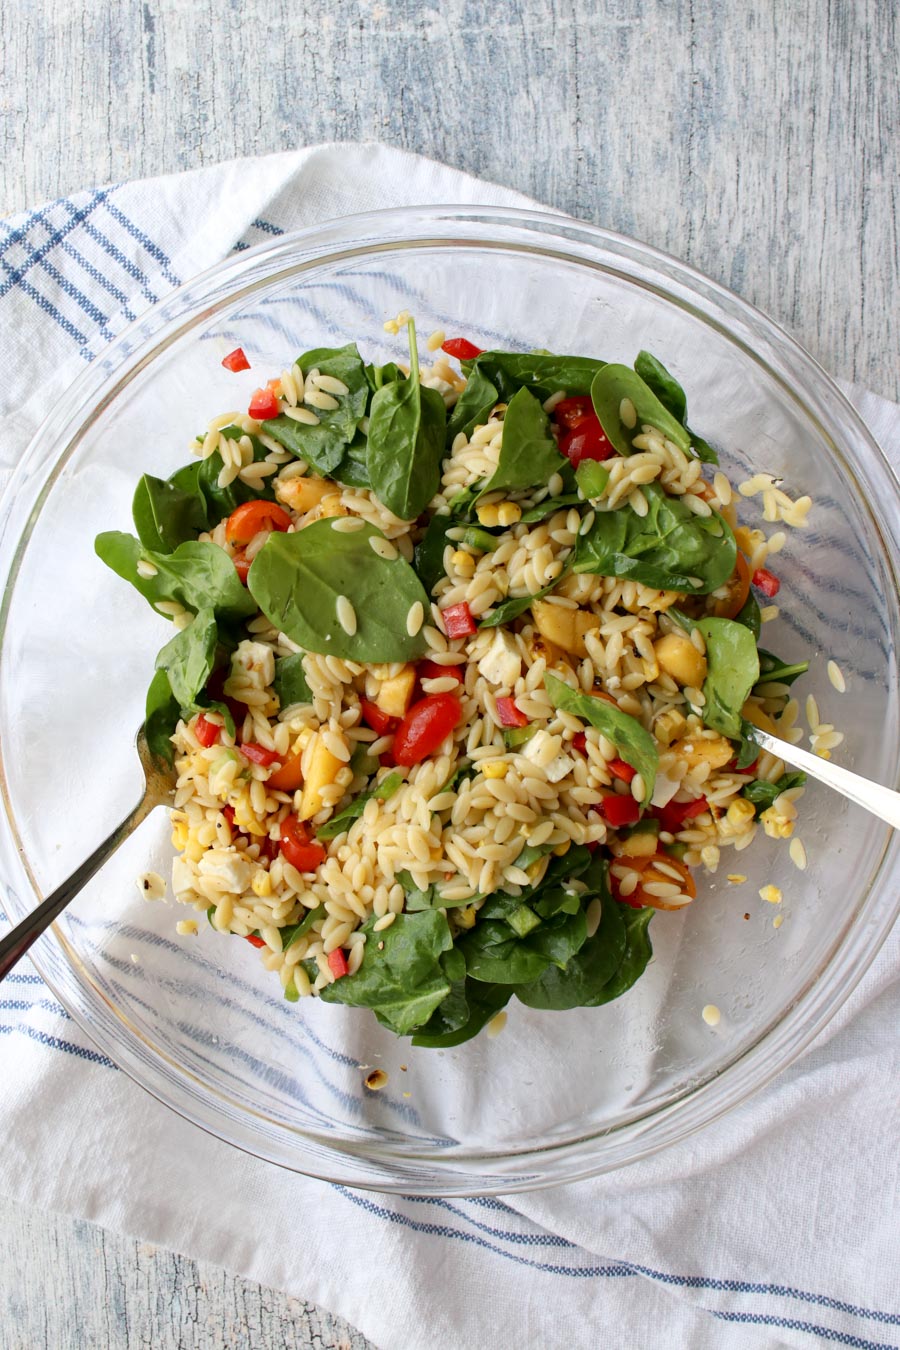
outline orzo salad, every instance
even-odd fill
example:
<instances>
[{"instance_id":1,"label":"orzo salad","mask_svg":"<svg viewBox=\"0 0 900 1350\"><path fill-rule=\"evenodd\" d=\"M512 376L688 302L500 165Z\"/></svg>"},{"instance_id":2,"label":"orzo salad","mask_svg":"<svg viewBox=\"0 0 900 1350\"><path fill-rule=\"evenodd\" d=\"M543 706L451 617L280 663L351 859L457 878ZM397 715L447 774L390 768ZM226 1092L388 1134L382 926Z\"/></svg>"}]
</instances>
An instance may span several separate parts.
<instances>
[{"instance_id":1,"label":"orzo salad","mask_svg":"<svg viewBox=\"0 0 900 1350\"><path fill-rule=\"evenodd\" d=\"M780 583L767 564L810 508L763 473L733 491L711 446L688 427L685 392L658 360L643 350L632 367L580 356L481 350L465 339L431 335L429 365L420 369L413 320L408 320L409 364L368 365L354 345L310 350L253 395L247 411L220 415L191 443L195 458L165 481L145 474L133 499L136 536L110 531L97 537L97 554L174 624L175 634L159 653L145 708L150 747L178 773L172 820L174 897L197 914L177 925L186 935L203 923L253 943L291 1001L305 996L372 1009L382 1025L422 1046L455 1046L474 1035L514 997L535 1010L597 1006L626 993L652 957L648 928L655 911L681 911L696 899L695 869L717 870L723 848L741 853L758 833L790 839L804 779L758 749L747 732L752 724L798 740L791 686L808 664L784 662L758 642ZM771 535L737 522L739 496L761 496ZM240 348L222 362L236 372L250 365Z\"/></svg>"}]
</instances>

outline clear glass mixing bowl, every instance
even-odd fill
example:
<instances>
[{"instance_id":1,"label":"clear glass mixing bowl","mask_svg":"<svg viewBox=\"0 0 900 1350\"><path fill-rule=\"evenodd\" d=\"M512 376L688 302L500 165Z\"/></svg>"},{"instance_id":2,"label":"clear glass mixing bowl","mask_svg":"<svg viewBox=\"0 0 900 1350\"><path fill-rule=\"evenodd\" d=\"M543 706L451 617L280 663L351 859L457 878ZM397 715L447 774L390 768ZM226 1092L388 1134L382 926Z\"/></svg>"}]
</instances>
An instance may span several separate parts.
<instances>
[{"instance_id":1,"label":"clear glass mixing bowl","mask_svg":"<svg viewBox=\"0 0 900 1350\"><path fill-rule=\"evenodd\" d=\"M689 391L692 426L724 449L723 464L734 480L762 468L816 499L809 530L792 532L778 562L783 614L764 631L767 647L815 662L801 689L817 694L823 718L848 732L839 760L889 785L898 783L898 487L872 438L823 371L773 324L722 288L657 252L593 228L535 212L433 208L349 218L242 253L179 290L133 325L57 402L4 497L0 551L5 582L0 663L3 903L16 920L71 871L138 797L140 780L133 742L153 661L168 627L92 554L97 531L130 527L130 499L141 471L165 476L188 458L187 443L212 415L245 404L253 386L302 349L357 340L369 359L396 358L402 344L384 333L383 320L405 307L416 315L422 336L439 327L487 346L579 352L629 362L644 345L660 356ZM687 913L657 915L651 929L657 956L643 979L623 1000L595 1010L543 1014L513 1003L503 1035L440 1053L396 1041L369 1014L313 1002L286 1003L249 946L206 930L193 940L175 937L175 909L141 900L134 879L147 868L169 871L169 830L164 812L152 817L34 949L35 964L64 1004L106 1054L160 1100L220 1138L285 1167L354 1185L432 1194L487 1193L535 1187L617 1167L677 1140L734 1106L792 1060L847 996L875 954L898 909L898 892L884 881L899 846L885 825L814 785L804 797L799 831L810 856L805 873L789 863L786 845L763 838L705 882ZM254 367L238 377L221 369L221 356L240 343ZM757 890L771 881L785 893L780 930ZM828 657L845 671L848 691L840 698L824 675ZM388 1087L372 1094L362 1080L374 1065L388 1071ZM700 1018L708 1002L722 1009L715 1029ZM743 886L725 882L731 870L748 874Z\"/></svg>"}]
</instances>

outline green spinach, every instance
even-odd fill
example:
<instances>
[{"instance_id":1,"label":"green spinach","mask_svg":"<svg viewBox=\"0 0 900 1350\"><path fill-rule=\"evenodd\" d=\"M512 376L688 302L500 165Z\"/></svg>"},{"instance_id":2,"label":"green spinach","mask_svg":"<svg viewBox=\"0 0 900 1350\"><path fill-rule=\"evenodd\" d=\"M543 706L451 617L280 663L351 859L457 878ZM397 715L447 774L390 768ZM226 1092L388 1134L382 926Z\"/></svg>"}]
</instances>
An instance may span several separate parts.
<instances>
[{"instance_id":1,"label":"green spinach","mask_svg":"<svg viewBox=\"0 0 900 1350\"><path fill-rule=\"evenodd\" d=\"M628 456L634 452L633 439L642 433L642 428L646 423L657 429L687 454L690 446L690 438L685 428L672 415L653 391L635 371L624 365L610 364L601 369L594 379L591 388L591 396L595 411L606 435L620 455ZM626 398L632 405L636 415L635 425L629 428L621 419L621 405Z\"/></svg>"},{"instance_id":2,"label":"green spinach","mask_svg":"<svg viewBox=\"0 0 900 1350\"><path fill-rule=\"evenodd\" d=\"M660 361L647 351L642 350L636 359L634 365L635 370L667 409L685 428L690 438L692 449L698 459L715 464L719 462L717 452L702 438L693 433L687 423L687 402L684 390Z\"/></svg>"},{"instance_id":3,"label":"green spinach","mask_svg":"<svg viewBox=\"0 0 900 1350\"><path fill-rule=\"evenodd\" d=\"M757 818L765 810L771 807L781 793L793 788L805 786L806 774L800 771L787 772L773 782L761 779L755 779L742 790L741 795L755 806Z\"/></svg>"},{"instance_id":4,"label":"green spinach","mask_svg":"<svg viewBox=\"0 0 900 1350\"><path fill-rule=\"evenodd\" d=\"M487 424L492 410L499 401L497 386L475 365L469 373L465 387L451 412L447 423L445 441L448 450L461 432L468 441L477 426Z\"/></svg>"},{"instance_id":5,"label":"green spinach","mask_svg":"<svg viewBox=\"0 0 900 1350\"><path fill-rule=\"evenodd\" d=\"M555 440L550 431L549 419L538 398L524 388L514 394L507 407L504 419L500 453L497 468L484 487L483 492L499 489L524 489L545 485L553 474L565 468L569 462L560 453Z\"/></svg>"},{"instance_id":6,"label":"green spinach","mask_svg":"<svg viewBox=\"0 0 900 1350\"><path fill-rule=\"evenodd\" d=\"M278 698L281 711L294 705L305 705L313 703L313 696L304 672L302 653L295 653L288 656L276 659L273 689Z\"/></svg>"},{"instance_id":7,"label":"green spinach","mask_svg":"<svg viewBox=\"0 0 900 1350\"><path fill-rule=\"evenodd\" d=\"M655 911L648 907L637 909L622 905L620 913L625 929L625 951L616 973L591 1000L590 1006L599 1006L614 1000L626 993L644 972L652 956L652 948L648 930Z\"/></svg>"},{"instance_id":8,"label":"green spinach","mask_svg":"<svg viewBox=\"0 0 900 1350\"><path fill-rule=\"evenodd\" d=\"M254 560L248 576L249 593L270 621L306 651L328 654L352 661L379 663L410 661L422 656L428 646L421 631L410 637L407 631L407 615L417 600L428 615L430 601L412 567L400 555L389 561L372 551L368 539L385 537L367 522L353 532L335 530L333 520L325 518L293 534L273 532ZM349 635L337 620L337 600L346 596L356 613L357 631Z\"/></svg>"},{"instance_id":9,"label":"green spinach","mask_svg":"<svg viewBox=\"0 0 900 1350\"><path fill-rule=\"evenodd\" d=\"M143 546L162 553L170 553L182 543L207 529L208 519L205 500L199 490L187 491L151 475L143 475L133 497L132 512L137 534Z\"/></svg>"},{"instance_id":10,"label":"green spinach","mask_svg":"<svg viewBox=\"0 0 900 1350\"><path fill-rule=\"evenodd\" d=\"M588 394L594 379L605 363L595 358L567 355L559 355L545 351L518 353L488 350L480 354L473 363L464 362L463 366L470 380L476 371L494 384L502 401L509 402L517 391L524 388L537 395L542 402L556 393L564 393L570 396Z\"/></svg>"},{"instance_id":11,"label":"green spinach","mask_svg":"<svg viewBox=\"0 0 900 1350\"><path fill-rule=\"evenodd\" d=\"M344 808L323 825L316 830L318 840L329 840L349 829L350 825L363 814L367 802L373 798L382 801L388 800L404 783L403 775L397 771L387 775L381 782L371 789L360 794Z\"/></svg>"},{"instance_id":12,"label":"green spinach","mask_svg":"<svg viewBox=\"0 0 900 1350\"><path fill-rule=\"evenodd\" d=\"M549 967L536 982L516 988L516 997L527 1006L538 1009L566 1009L582 1006L594 1006L602 1000L602 990L616 974L625 955L626 941L625 927L620 906L613 901L604 878L597 890L601 905L600 923L595 933L570 960L563 972L557 967Z\"/></svg>"},{"instance_id":13,"label":"green spinach","mask_svg":"<svg viewBox=\"0 0 900 1350\"><path fill-rule=\"evenodd\" d=\"M647 516L638 516L628 504L611 511L597 511L589 531L577 539L573 571L577 573L588 573L629 578L647 586L693 594L708 594L724 583L734 572L737 550L734 534L723 518L714 513L708 517L697 516L677 497L668 496L658 484L650 483L642 489L648 504Z\"/></svg>"},{"instance_id":14,"label":"green spinach","mask_svg":"<svg viewBox=\"0 0 900 1350\"><path fill-rule=\"evenodd\" d=\"M189 626L177 633L162 649L157 656L156 665L157 672L165 672L172 694L182 710L189 713L206 684L214 668L218 634L215 618L211 609L200 609Z\"/></svg>"},{"instance_id":15,"label":"green spinach","mask_svg":"<svg viewBox=\"0 0 900 1350\"><path fill-rule=\"evenodd\" d=\"M337 349L323 348L310 350L297 358L297 363L306 374L313 369L342 381L348 388L347 395L334 395L338 408L329 410L311 409L319 420L317 425L302 424L284 414L263 423L263 430L293 454L311 464L322 477L330 477L341 463L346 447L354 440L359 422L365 414L371 386L355 343Z\"/></svg>"},{"instance_id":16,"label":"green spinach","mask_svg":"<svg viewBox=\"0 0 900 1350\"><path fill-rule=\"evenodd\" d=\"M410 375L406 378L384 385L373 395L369 415L366 464L373 491L383 505L397 517L404 520L416 519L424 510L440 487L440 470L444 449L446 411L442 396L437 391L421 385L414 322L410 318L408 326L410 353Z\"/></svg>"},{"instance_id":17,"label":"green spinach","mask_svg":"<svg viewBox=\"0 0 900 1350\"><path fill-rule=\"evenodd\" d=\"M607 701L574 690L563 681L548 672L543 679L554 708L570 713L595 727L615 745L620 756L641 775L644 785L644 805L648 804L653 793L659 758L654 738L638 721Z\"/></svg>"},{"instance_id":18,"label":"green spinach","mask_svg":"<svg viewBox=\"0 0 900 1350\"><path fill-rule=\"evenodd\" d=\"M575 914L560 914L540 923L523 937L519 937L507 920L479 920L467 934L457 940L457 946L465 956L467 973L473 979L483 982L516 985L536 980L549 965L564 967L586 940L586 919L581 909Z\"/></svg>"},{"instance_id":19,"label":"green spinach","mask_svg":"<svg viewBox=\"0 0 900 1350\"><path fill-rule=\"evenodd\" d=\"M150 750L157 758L161 759L171 766L174 761L174 750L170 738L174 732L181 715L180 706L172 693L166 670L157 670L150 684L147 695L145 709L145 732Z\"/></svg>"},{"instance_id":20,"label":"green spinach","mask_svg":"<svg viewBox=\"0 0 900 1350\"><path fill-rule=\"evenodd\" d=\"M696 624L706 643L707 675L702 691L706 700L701 714L706 725L730 738L739 738L742 734L741 710L759 676L759 662L755 640L750 629L736 621L722 618L705 618Z\"/></svg>"},{"instance_id":21,"label":"green spinach","mask_svg":"<svg viewBox=\"0 0 900 1350\"><path fill-rule=\"evenodd\" d=\"M547 497L539 503L522 513L521 522L527 524L540 522L557 511L571 507L581 507L585 504L577 492L565 492L556 497Z\"/></svg>"},{"instance_id":22,"label":"green spinach","mask_svg":"<svg viewBox=\"0 0 900 1350\"><path fill-rule=\"evenodd\" d=\"M431 517L422 537L415 547L413 565L415 571L424 589L430 598L439 580L445 575L443 558L445 549L448 543L447 532L451 529L459 528L459 523L452 515L436 515Z\"/></svg>"},{"instance_id":23,"label":"green spinach","mask_svg":"<svg viewBox=\"0 0 900 1350\"><path fill-rule=\"evenodd\" d=\"M761 628L761 615L760 608L755 596L751 591L741 609L735 616L735 621L742 624L750 630L754 637L758 641ZM762 653L760 659L762 664Z\"/></svg>"},{"instance_id":24,"label":"green spinach","mask_svg":"<svg viewBox=\"0 0 900 1350\"><path fill-rule=\"evenodd\" d=\"M799 677L808 672L810 662L806 661L792 664L786 663L769 651L760 648L758 652L759 660L759 685L775 682L790 685Z\"/></svg>"},{"instance_id":25,"label":"green spinach","mask_svg":"<svg viewBox=\"0 0 900 1350\"><path fill-rule=\"evenodd\" d=\"M444 1015L445 1004L439 1006L429 1021L412 1036L412 1046L434 1048L450 1048L460 1045L476 1036L509 1001L513 993L511 985L492 985L466 978L460 992L456 984L452 985L451 994L444 1002L450 1006ZM466 1002L465 1021L457 1022L461 1013L460 998Z\"/></svg>"},{"instance_id":26,"label":"green spinach","mask_svg":"<svg viewBox=\"0 0 900 1350\"><path fill-rule=\"evenodd\" d=\"M117 531L109 531L96 536L95 552L111 569L134 586L154 608L160 602L176 602L195 613L204 608L212 609L218 619L236 622L251 616L256 608L254 601L239 579L229 556L222 548L211 542L188 541L181 544L169 555L143 547L133 536ZM151 564L157 571L152 577L143 577L137 570L140 561Z\"/></svg>"}]
</instances>

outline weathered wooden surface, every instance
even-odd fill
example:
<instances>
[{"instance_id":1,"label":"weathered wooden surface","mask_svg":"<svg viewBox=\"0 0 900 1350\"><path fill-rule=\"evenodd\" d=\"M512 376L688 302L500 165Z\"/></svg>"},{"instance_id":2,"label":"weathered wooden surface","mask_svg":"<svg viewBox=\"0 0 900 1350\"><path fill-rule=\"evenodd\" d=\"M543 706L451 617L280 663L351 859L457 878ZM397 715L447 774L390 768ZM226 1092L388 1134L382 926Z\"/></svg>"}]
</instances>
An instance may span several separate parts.
<instances>
[{"instance_id":1,"label":"weathered wooden surface","mask_svg":"<svg viewBox=\"0 0 900 1350\"><path fill-rule=\"evenodd\" d=\"M485 5L472 0L333 0L329 5L300 0L14 0L4 6L0 47L0 216L97 182L154 174L326 140L378 138L434 157L675 253L730 286L779 320L834 373L900 398L898 195L900 191L900 7L888 0L751 0L742 4L719 0L531 0ZM329 1347L365 1341L325 1313L205 1266L79 1224L0 1207L0 1347L84 1347Z\"/></svg>"}]
</instances>

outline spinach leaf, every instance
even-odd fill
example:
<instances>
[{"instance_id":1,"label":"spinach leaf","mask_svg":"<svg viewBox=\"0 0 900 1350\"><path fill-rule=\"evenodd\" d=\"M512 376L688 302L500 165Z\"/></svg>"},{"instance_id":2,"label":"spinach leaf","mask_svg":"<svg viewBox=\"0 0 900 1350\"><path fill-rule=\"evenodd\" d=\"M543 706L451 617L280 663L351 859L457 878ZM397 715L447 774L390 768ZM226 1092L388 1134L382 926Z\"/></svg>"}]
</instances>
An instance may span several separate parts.
<instances>
[{"instance_id":1,"label":"spinach leaf","mask_svg":"<svg viewBox=\"0 0 900 1350\"><path fill-rule=\"evenodd\" d=\"M599 499L605 490L609 480L609 471L596 461L585 460L577 466L575 473L576 482L581 493L586 500Z\"/></svg>"},{"instance_id":2,"label":"spinach leaf","mask_svg":"<svg viewBox=\"0 0 900 1350\"><path fill-rule=\"evenodd\" d=\"M174 601L195 612L205 608L212 609L218 619L237 621L251 616L256 608L254 601L239 579L229 555L221 548L212 542L188 541L179 545L171 554L157 552L144 547L132 536L116 530L99 534L95 541L95 552L112 570L129 582L154 606L161 601ZM141 560L156 567L155 576L145 577L138 574L137 566Z\"/></svg>"},{"instance_id":3,"label":"spinach leaf","mask_svg":"<svg viewBox=\"0 0 900 1350\"><path fill-rule=\"evenodd\" d=\"M200 609L191 624L177 633L162 649L157 656L156 669L166 673L171 692L183 711L188 712L205 686L214 667L218 635L216 622L212 609Z\"/></svg>"},{"instance_id":4,"label":"spinach leaf","mask_svg":"<svg viewBox=\"0 0 900 1350\"><path fill-rule=\"evenodd\" d=\"M633 453L633 439L641 433L644 424L650 424L688 454L691 439L684 427L672 415L653 391L637 373L624 365L610 364L598 372L591 386L592 401L603 430L620 455L627 456ZM621 405L625 399L630 401L636 413L636 424L627 428L621 417Z\"/></svg>"},{"instance_id":5,"label":"spinach leaf","mask_svg":"<svg viewBox=\"0 0 900 1350\"><path fill-rule=\"evenodd\" d=\"M756 778L744 788L740 794L755 806L757 818L770 807L781 793L790 789L804 786L806 782L806 774L800 771L793 771L784 774L774 782Z\"/></svg>"},{"instance_id":6,"label":"spinach leaf","mask_svg":"<svg viewBox=\"0 0 900 1350\"><path fill-rule=\"evenodd\" d=\"M555 498L548 497L522 514L521 521L526 524L539 522L558 511L572 506L581 507L584 503L577 492L563 493Z\"/></svg>"},{"instance_id":7,"label":"spinach leaf","mask_svg":"<svg viewBox=\"0 0 900 1350\"><path fill-rule=\"evenodd\" d=\"M132 512L136 531L141 542L145 547L164 553L170 553L180 544L207 529L207 513L205 500L199 490L192 493L150 475L143 475L133 497Z\"/></svg>"},{"instance_id":8,"label":"spinach leaf","mask_svg":"<svg viewBox=\"0 0 900 1350\"><path fill-rule=\"evenodd\" d=\"M793 664L786 663L769 651L760 648L758 652L759 660L759 684L763 684L775 682L790 685L800 676L808 672L810 662L806 661Z\"/></svg>"},{"instance_id":9,"label":"spinach leaf","mask_svg":"<svg viewBox=\"0 0 900 1350\"><path fill-rule=\"evenodd\" d=\"M761 628L761 615L760 608L755 596L751 590L744 605L735 617L735 622L741 623L750 630L754 637L758 641ZM762 653L760 653L761 668L762 670Z\"/></svg>"},{"instance_id":10,"label":"spinach leaf","mask_svg":"<svg viewBox=\"0 0 900 1350\"><path fill-rule=\"evenodd\" d=\"M487 424L491 411L500 400L496 386L476 365L469 373L466 385L450 414L446 429L445 444L448 450L457 436L462 432L468 441L476 427Z\"/></svg>"},{"instance_id":11,"label":"spinach leaf","mask_svg":"<svg viewBox=\"0 0 900 1350\"><path fill-rule=\"evenodd\" d=\"M428 1037L442 1037L455 1033L465 1026L470 1015L466 992L466 971L464 958L457 948L452 947L440 955L440 964L451 990L432 1014L428 1021L415 1035L423 1034Z\"/></svg>"},{"instance_id":12,"label":"spinach leaf","mask_svg":"<svg viewBox=\"0 0 900 1350\"><path fill-rule=\"evenodd\" d=\"M371 789L361 793L342 810L317 829L316 833L318 840L330 840L348 829L354 820L362 815L367 802L373 798L383 801L388 800L404 783L403 775L398 772L394 772L387 775L381 782Z\"/></svg>"},{"instance_id":13,"label":"spinach leaf","mask_svg":"<svg viewBox=\"0 0 900 1350\"><path fill-rule=\"evenodd\" d=\"M330 477L342 461L344 450L354 439L359 422L365 414L370 391L369 382L356 345L352 343L337 349L322 348L310 350L296 359L305 374L316 367L320 374L334 376L348 387L347 395L334 395L339 407L331 410L311 409L319 420L318 425L308 425L283 415L263 423L263 430L293 454L310 463L322 477Z\"/></svg>"},{"instance_id":14,"label":"spinach leaf","mask_svg":"<svg viewBox=\"0 0 900 1350\"><path fill-rule=\"evenodd\" d=\"M502 401L509 402L518 390L525 388L538 395L541 401L559 392L569 395L588 395L593 380L605 363L594 358L568 355L559 355L545 351L519 353L488 350L480 354L471 365L463 363L470 380L476 371L495 385Z\"/></svg>"},{"instance_id":15,"label":"spinach leaf","mask_svg":"<svg viewBox=\"0 0 900 1350\"><path fill-rule=\"evenodd\" d=\"M573 572L630 578L652 587L695 594L708 594L726 581L734 571L737 549L733 533L724 519L715 513L708 517L697 516L677 497L669 496L658 484L650 483L641 488L649 505L647 515L640 517L627 505L611 511L597 511L590 531L577 539Z\"/></svg>"},{"instance_id":16,"label":"spinach leaf","mask_svg":"<svg viewBox=\"0 0 900 1350\"><path fill-rule=\"evenodd\" d=\"M625 953L615 974L592 999L590 1006L597 1006L612 1001L628 991L643 973L652 957L652 949L648 929L655 910L649 907L635 909L629 906L622 906L619 911L625 927Z\"/></svg>"},{"instance_id":17,"label":"spinach leaf","mask_svg":"<svg viewBox=\"0 0 900 1350\"><path fill-rule=\"evenodd\" d=\"M403 886L405 894L404 908L408 912L413 912L428 908L448 909L466 907L482 897L477 894L464 899L446 900L441 894L438 886L434 883L424 891L416 885L410 873L405 870L396 874L396 880Z\"/></svg>"},{"instance_id":18,"label":"spinach leaf","mask_svg":"<svg viewBox=\"0 0 900 1350\"><path fill-rule=\"evenodd\" d=\"M707 676L702 690L706 701L701 714L706 725L730 738L741 737L741 710L753 686L759 678L759 663L755 640L751 631L737 621L721 618L706 618L696 624L706 642Z\"/></svg>"},{"instance_id":19,"label":"spinach leaf","mask_svg":"<svg viewBox=\"0 0 900 1350\"><path fill-rule=\"evenodd\" d=\"M565 467L568 462L560 453L555 440L550 431L549 419L538 398L525 389L520 389L511 399L505 413L501 446L497 468L484 487L484 492L500 489L528 488L545 485L551 476Z\"/></svg>"},{"instance_id":20,"label":"spinach leaf","mask_svg":"<svg viewBox=\"0 0 900 1350\"><path fill-rule=\"evenodd\" d=\"M435 1010L451 991L451 984L440 961L441 954L451 949L452 939L446 918L439 910L429 909L418 913L398 915L392 925L379 934L372 934L373 919L362 929L370 936L361 967L355 974L346 976L323 988L320 995L324 1002L371 1008L380 1023L398 1035L406 1035L427 1022Z\"/></svg>"},{"instance_id":21,"label":"spinach leaf","mask_svg":"<svg viewBox=\"0 0 900 1350\"><path fill-rule=\"evenodd\" d=\"M172 692L166 672L160 669L156 671L148 689L145 708L145 732L151 753L171 766L174 761L174 748L169 740L175 730L181 714L179 705Z\"/></svg>"},{"instance_id":22,"label":"spinach leaf","mask_svg":"<svg viewBox=\"0 0 900 1350\"><path fill-rule=\"evenodd\" d=\"M340 462L333 472L332 477L343 485L354 487L372 488L367 462L367 439L363 433L359 431L347 447Z\"/></svg>"},{"instance_id":23,"label":"spinach leaf","mask_svg":"<svg viewBox=\"0 0 900 1350\"><path fill-rule=\"evenodd\" d=\"M467 972L471 978L482 982L515 985L536 980L550 964L564 967L571 957L583 944L586 938L586 919L580 909L575 915L563 914L541 923L523 937L518 937L507 920L481 920L463 937L457 939L457 946L465 955Z\"/></svg>"},{"instance_id":24,"label":"spinach leaf","mask_svg":"<svg viewBox=\"0 0 900 1350\"><path fill-rule=\"evenodd\" d=\"M374 392L386 385L405 377L403 372L395 362L388 362L381 366L371 364L365 365L365 373L370 389Z\"/></svg>"},{"instance_id":25,"label":"spinach leaf","mask_svg":"<svg viewBox=\"0 0 900 1350\"><path fill-rule=\"evenodd\" d=\"M659 759L657 747L651 734L635 719L608 702L574 690L554 675L547 673L543 679L554 708L569 712L592 725L615 744L620 756L641 775L645 786L644 805L648 804L653 793Z\"/></svg>"},{"instance_id":26,"label":"spinach leaf","mask_svg":"<svg viewBox=\"0 0 900 1350\"><path fill-rule=\"evenodd\" d=\"M570 960L563 971L556 967L549 967L536 982L515 988L516 997L527 1006L538 1009L568 1009L581 1006L593 1006L602 1001L602 990L616 974L625 955L626 935L621 910L605 887L601 899L601 918L597 931Z\"/></svg>"},{"instance_id":27,"label":"spinach leaf","mask_svg":"<svg viewBox=\"0 0 900 1350\"><path fill-rule=\"evenodd\" d=\"M423 512L440 487L440 468L444 450L446 411L442 396L437 391L420 385L414 321L410 319L408 326L410 350L410 376L383 386L373 396L369 413L366 464L373 491L383 505L401 520L413 520Z\"/></svg>"},{"instance_id":28,"label":"spinach leaf","mask_svg":"<svg viewBox=\"0 0 900 1350\"><path fill-rule=\"evenodd\" d=\"M279 701L280 710L298 704L311 704L313 700L312 692L308 684L303 667L303 653L298 653L276 659L273 689Z\"/></svg>"},{"instance_id":29,"label":"spinach leaf","mask_svg":"<svg viewBox=\"0 0 900 1350\"><path fill-rule=\"evenodd\" d=\"M445 1004L440 1005L427 1024L415 1032L412 1038L413 1046L433 1048L452 1048L469 1040L478 1034L483 1028L508 1002L512 996L512 987L508 985L491 985L466 978L461 994L466 1003L466 1020L458 1026L451 1025L459 1015L459 993L454 985L445 1003L451 1005L446 1016L442 1016Z\"/></svg>"},{"instance_id":30,"label":"spinach leaf","mask_svg":"<svg viewBox=\"0 0 900 1350\"><path fill-rule=\"evenodd\" d=\"M635 360L634 368L667 409L685 428L689 435L694 453L702 462L719 463L717 452L704 440L691 431L687 423L687 402L684 390L659 360L643 349Z\"/></svg>"},{"instance_id":31,"label":"spinach leaf","mask_svg":"<svg viewBox=\"0 0 900 1350\"><path fill-rule=\"evenodd\" d=\"M302 920L296 924L287 926L281 929L282 943L282 950L287 951L289 947L309 932L317 921L326 917L326 912L324 904L320 904L307 912Z\"/></svg>"},{"instance_id":32,"label":"spinach leaf","mask_svg":"<svg viewBox=\"0 0 900 1350\"><path fill-rule=\"evenodd\" d=\"M428 615L430 602L411 566L399 554L392 560L383 559L370 548L368 539L385 537L368 522L353 532L335 530L331 519L321 519L292 534L273 532L253 561L248 578L249 593L272 623L305 650L354 661L380 663L410 661L422 656L428 647L421 630L414 636L407 634L407 615L417 600ZM347 597L356 614L357 630L350 636L338 622L336 605L340 596Z\"/></svg>"},{"instance_id":33,"label":"spinach leaf","mask_svg":"<svg viewBox=\"0 0 900 1350\"><path fill-rule=\"evenodd\" d=\"M443 559L445 549L448 542L447 533L450 529L459 528L459 523L452 515L432 515L422 537L415 547L413 565L415 571L424 589L430 597L439 580L445 575Z\"/></svg>"},{"instance_id":34,"label":"spinach leaf","mask_svg":"<svg viewBox=\"0 0 900 1350\"><path fill-rule=\"evenodd\" d=\"M479 620L479 628L490 628L499 626L510 622L529 609L534 602L541 599L557 587L569 570L568 564L559 576L536 593L523 596L510 598L493 608L491 612Z\"/></svg>"},{"instance_id":35,"label":"spinach leaf","mask_svg":"<svg viewBox=\"0 0 900 1350\"><path fill-rule=\"evenodd\" d=\"M761 748L754 738L755 729L754 725L742 717L741 720L740 743L736 757L736 767L738 771L750 768L758 758Z\"/></svg>"},{"instance_id":36,"label":"spinach leaf","mask_svg":"<svg viewBox=\"0 0 900 1350\"><path fill-rule=\"evenodd\" d=\"M251 487L238 477L224 487L219 487L218 478L223 466L221 455L217 452L198 463L197 485L206 503L207 513L210 529L229 515L240 505L250 500L261 498L274 501L274 484L271 476L261 484ZM251 437L255 463L264 460L268 452L258 437ZM240 439L244 434L239 427L227 427L222 430L222 435L229 439ZM180 470L170 481L189 482L185 470Z\"/></svg>"}]
</instances>

